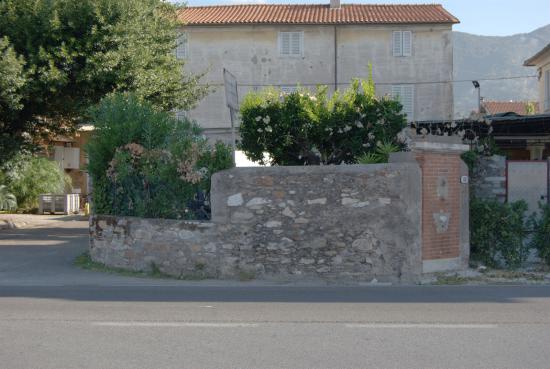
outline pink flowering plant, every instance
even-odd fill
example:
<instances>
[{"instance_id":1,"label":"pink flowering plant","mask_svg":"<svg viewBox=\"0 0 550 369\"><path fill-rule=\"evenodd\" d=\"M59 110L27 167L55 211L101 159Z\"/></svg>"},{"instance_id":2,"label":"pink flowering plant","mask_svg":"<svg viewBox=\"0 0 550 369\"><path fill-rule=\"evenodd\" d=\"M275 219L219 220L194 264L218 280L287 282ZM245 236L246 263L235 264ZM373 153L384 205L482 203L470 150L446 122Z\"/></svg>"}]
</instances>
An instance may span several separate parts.
<instances>
[{"instance_id":1,"label":"pink flowering plant","mask_svg":"<svg viewBox=\"0 0 550 369\"><path fill-rule=\"evenodd\" d=\"M93 206L96 213L157 218L190 219L204 219L208 217L208 207L203 200L200 207L194 206L200 199L207 199L210 188L210 179L213 172L232 167L231 149L222 143L210 146L195 124L186 120L177 119L171 114L155 110L148 104L131 95L114 95L103 100L99 106L90 111L95 128L93 135L87 148L90 162L88 168L93 181Z\"/></svg>"},{"instance_id":2,"label":"pink flowering plant","mask_svg":"<svg viewBox=\"0 0 550 369\"><path fill-rule=\"evenodd\" d=\"M394 145L399 149L405 145L398 133L406 126L406 119L399 102L389 98L376 96L372 78L368 80L353 80L349 88L344 91L337 91L329 98L327 86L319 86L314 93L304 88L288 94L272 88L259 92L252 92L245 97L240 109L241 119L240 133L241 137L240 147L251 160L264 163L264 152L269 154L272 165L306 165L356 163L366 154L375 152L382 145Z\"/></svg>"}]
</instances>

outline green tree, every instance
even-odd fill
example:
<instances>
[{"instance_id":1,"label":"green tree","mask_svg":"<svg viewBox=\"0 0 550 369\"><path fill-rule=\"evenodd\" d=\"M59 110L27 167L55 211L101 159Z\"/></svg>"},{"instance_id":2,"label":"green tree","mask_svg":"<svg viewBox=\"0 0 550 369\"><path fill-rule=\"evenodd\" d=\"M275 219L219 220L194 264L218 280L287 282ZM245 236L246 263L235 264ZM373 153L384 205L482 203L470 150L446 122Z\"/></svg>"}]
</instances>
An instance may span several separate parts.
<instances>
[{"instance_id":1,"label":"green tree","mask_svg":"<svg viewBox=\"0 0 550 369\"><path fill-rule=\"evenodd\" d=\"M17 139L3 129L9 127L10 123L15 119L23 107L22 103L23 91L22 91L26 81L23 71L24 63L22 57L18 56L9 44L9 40L5 37L0 38L0 147L6 148L0 151L0 163L5 161L9 158L2 154L8 152L14 152L20 143L20 137Z\"/></svg>"},{"instance_id":2,"label":"green tree","mask_svg":"<svg viewBox=\"0 0 550 369\"><path fill-rule=\"evenodd\" d=\"M149 101L156 108L166 110L191 108L206 92L206 88L199 85L199 77L183 73L184 62L175 58L175 53L177 29L180 25L177 19L178 6L159 0L1 0L0 5L0 37L7 37L10 47L2 46L12 55L10 64L12 69L22 65L20 76L27 76L24 86L15 85L22 90L13 110L14 114L0 128L0 133L14 137L22 137L26 131L36 143L43 137L71 130L78 122L86 118L83 114L89 106L95 104L107 94L117 91L130 91L140 98Z\"/></svg>"},{"instance_id":3,"label":"green tree","mask_svg":"<svg viewBox=\"0 0 550 369\"><path fill-rule=\"evenodd\" d=\"M38 157L27 154L20 154L4 164L0 169L2 179L8 190L16 196L18 208L29 210L38 207L38 199L40 194L53 193L64 193L65 187L70 186L70 177L64 173L57 162L48 159L44 157Z\"/></svg>"}]
</instances>

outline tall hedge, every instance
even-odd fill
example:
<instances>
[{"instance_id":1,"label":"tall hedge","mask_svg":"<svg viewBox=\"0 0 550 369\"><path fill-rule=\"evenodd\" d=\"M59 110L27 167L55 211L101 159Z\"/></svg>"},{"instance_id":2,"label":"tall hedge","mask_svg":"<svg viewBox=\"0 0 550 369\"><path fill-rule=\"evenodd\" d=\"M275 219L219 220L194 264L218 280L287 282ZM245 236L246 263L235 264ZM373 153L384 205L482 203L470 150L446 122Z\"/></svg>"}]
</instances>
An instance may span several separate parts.
<instances>
[{"instance_id":1,"label":"tall hedge","mask_svg":"<svg viewBox=\"0 0 550 369\"><path fill-rule=\"evenodd\" d=\"M273 88L246 94L240 110L242 120L240 128L241 141L239 146L252 161L264 162L264 152L269 154L271 164L284 165L301 165L355 163L366 153L373 152L383 144L403 146L398 134L406 125L406 117L399 102L387 97L377 97L372 79L368 81L353 80L350 87L343 92L338 91L329 97L326 87L318 87L314 94L305 88L289 94Z\"/></svg>"},{"instance_id":2,"label":"tall hedge","mask_svg":"<svg viewBox=\"0 0 550 369\"><path fill-rule=\"evenodd\" d=\"M208 198L210 187L210 177L215 172L232 166L231 149L220 142L211 148L196 124L184 119L177 119L170 113L155 110L152 105L139 99L134 95L117 94L106 98L90 112L95 129L87 148L89 159L88 169L93 182L92 202L95 213L157 218L192 219L203 219L208 217L208 203L203 200Z\"/></svg>"}]
</instances>

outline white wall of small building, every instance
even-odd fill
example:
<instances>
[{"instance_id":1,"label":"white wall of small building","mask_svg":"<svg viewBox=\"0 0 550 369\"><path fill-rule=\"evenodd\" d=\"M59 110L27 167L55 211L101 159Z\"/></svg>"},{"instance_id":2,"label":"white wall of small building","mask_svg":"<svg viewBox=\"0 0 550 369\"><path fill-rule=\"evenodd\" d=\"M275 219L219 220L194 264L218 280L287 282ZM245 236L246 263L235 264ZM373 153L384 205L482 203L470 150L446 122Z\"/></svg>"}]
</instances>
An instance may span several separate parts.
<instances>
[{"instance_id":1,"label":"white wall of small building","mask_svg":"<svg viewBox=\"0 0 550 369\"><path fill-rule=\"evenodd\" d=\"M368 74L368 64L372 63L374 80L377 84L377 94L382 95L390 93L392 84L405 84L414 83L414 120L450 119L453 115L453 95L451 83L433 83L417 84L421 82L452 81L453 67L451 25L417 25L393 26L349 25L296 25L188 26L183 29L188 39L186 63L185 69L192 73L207 72L203 80L213 86L214 91L200 102L196 108L187 114L204 128L207 135L222 138L229 138L230 117L225 101L222 73L224 67L236 76L239 84L240 99L251 89L261 89L265 85L300 85L335 84L335 30L337 42L337 80L341 89L353 78L366 78ZM303 31L303 57L284 57L279 55L278 34L282 31ZM392 56L392 33L397 30L412 30L412 55L405 57Z\"/></svg>"},{"instance_id":2,"label":"white wall of small building","mask_svg":"<svg viewBox=\"0 0 550 369\"><path fill-rule=\"evenodd\" d=\"M539 90L539 104L541 112L550 113L550 91L548 91L550 84L550 52L547 52L544 58L542 58L536 68L540 71L540 77L538 86Z\"/></svg>"}]
</instances>

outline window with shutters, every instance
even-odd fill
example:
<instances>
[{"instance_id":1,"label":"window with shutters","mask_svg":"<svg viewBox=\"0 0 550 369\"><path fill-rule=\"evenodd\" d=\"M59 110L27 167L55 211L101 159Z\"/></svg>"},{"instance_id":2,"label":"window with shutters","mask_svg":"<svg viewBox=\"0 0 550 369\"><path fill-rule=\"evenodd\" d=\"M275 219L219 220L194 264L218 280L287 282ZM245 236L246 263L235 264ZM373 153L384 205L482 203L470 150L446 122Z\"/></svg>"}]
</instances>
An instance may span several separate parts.
<instances>
[{"instance_id":1,"label":"window with shutters","mask_svg":"<svg viewBox=\"0 0 550 369\"><path fill-rule=\"evenodd\" d=\"M177 40L176 55L177 59L184 59L188 57L188 35L185 33L180 33Z\"/></svg>"},{"instance_id":2,"label":"window with shutters","mask_svg":"<svg viewBox=\"0 0 550 369\"><path fill-rule=\"evenodd\" d=\"M545 110L550 110L550 70L547 70L545 73Z\"/></svg>"},{"instance_id":3,"label":"window with shutters","mask_svg":"<svg viewBox=\"0 0 550 369\"><path fill-rule=\"evenodd\" d=\"M393 56L412 56L412 31L393 31Z\"/></svg>"},{"instance_id":4,"label":"window with shutters","mask_svg":"<svg viewBox=\"0 0 550 369\"><path fill-rule=\"evenodd\" d=\"M80 150L79 148L60 146L54 146L54 160L59 163L60 167L64 169L79 169L80 159Z\"/></svg>"},{"instance_id":5,"label":"window with shutters","mask_svg":"<svg viewBox=\"0 0 550 369\"><path fill-rule=\"evenodd\" d=\"M393 85L391 93L392 97L397 100L401 103L403 107L402 111L407 115L407 119L409 122L414 120L414 85Z\"/></svg>"},{"instance_id":6,"label":"window with shutters","mask_svg":"<svg viewBox=\"0 0 550 369\"><path fill-rule=\"evenodd\" d=\"M299 57L303 56L303 32L279 32L279 52L280 56L287 57Z\"/></svg>"}]
</instances>

